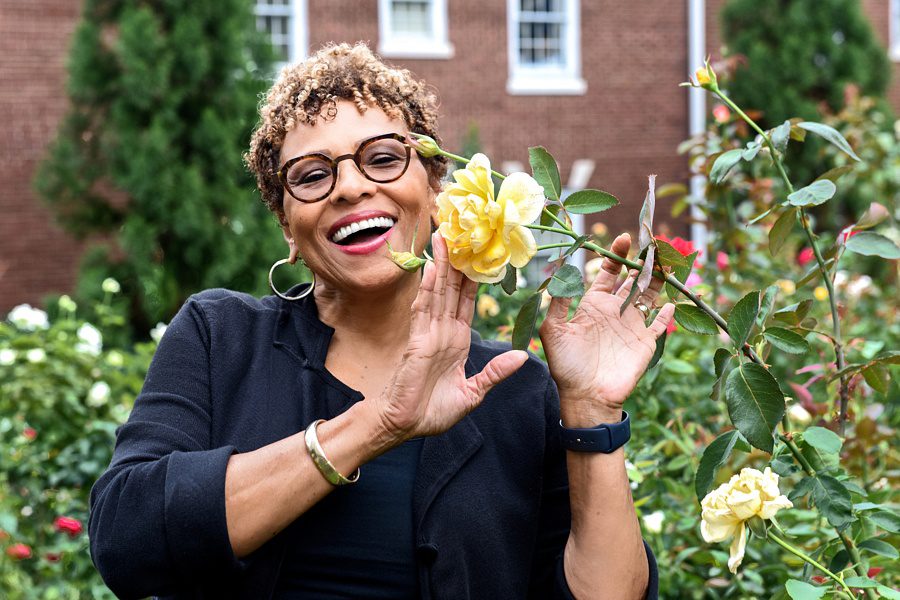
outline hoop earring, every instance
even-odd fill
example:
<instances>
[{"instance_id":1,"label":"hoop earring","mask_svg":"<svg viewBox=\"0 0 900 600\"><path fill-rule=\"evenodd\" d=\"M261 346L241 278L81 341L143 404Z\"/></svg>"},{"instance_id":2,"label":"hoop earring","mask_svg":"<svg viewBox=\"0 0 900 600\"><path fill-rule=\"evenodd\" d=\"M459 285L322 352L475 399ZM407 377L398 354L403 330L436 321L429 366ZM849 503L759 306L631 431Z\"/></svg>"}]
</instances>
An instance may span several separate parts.
<instances>
[{"instance_id":1,"label":"hoop earring","mask_svg":"<svg viewBox=\"0 0 900 600\"><path fill-rule=\"evenodd\" d=\"M314 290L316 283L315 273L311 270L313 280L311 285L302 293L296 296L287 296L281 293L275 286L273 280L273 274L276 268L281 265L290 262L290 259L285 258L277 261L273 264L269 271L268 278L269 285L275 295L286 301L297 301L302 299L309 295Z\"/></svg>"}]
</instances>

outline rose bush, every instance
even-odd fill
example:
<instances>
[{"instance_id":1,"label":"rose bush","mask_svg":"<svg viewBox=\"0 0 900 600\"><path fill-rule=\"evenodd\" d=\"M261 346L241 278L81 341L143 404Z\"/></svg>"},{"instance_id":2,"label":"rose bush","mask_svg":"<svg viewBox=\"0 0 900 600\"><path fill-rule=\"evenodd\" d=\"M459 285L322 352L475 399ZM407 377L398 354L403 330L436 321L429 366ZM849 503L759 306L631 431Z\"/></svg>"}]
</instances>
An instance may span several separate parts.
<instances>
[{"instance_id":1,"label":"rose bush","mask_svg":"<svg viewBox=\"0 0 900 600\"><path fill-rule=\"evenodd\" d=\"M11 600L39 598L113 598L94 569L88 551L87 526L89 489L111 460L115 428L125 420L139 391L156 344L152 341L118 349L105 342L107 337L115 337L122 316L95 306L104 317L96 325L78 319L75 303L63 296L51 308L52 319L44 311L25 306L15 307L0 327L0 488L0 595ZM103 286L110 295L116 293L110 281Z\"/></svg>"}]
</instances>

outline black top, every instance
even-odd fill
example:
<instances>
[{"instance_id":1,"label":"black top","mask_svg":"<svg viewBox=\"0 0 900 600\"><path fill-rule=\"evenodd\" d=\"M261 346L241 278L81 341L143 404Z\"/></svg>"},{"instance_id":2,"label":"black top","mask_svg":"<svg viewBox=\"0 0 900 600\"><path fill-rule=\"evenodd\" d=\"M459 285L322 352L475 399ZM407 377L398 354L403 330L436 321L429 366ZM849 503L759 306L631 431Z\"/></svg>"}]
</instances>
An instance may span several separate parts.
<instances>
[{"instance_id":1,"label":"black top","mask_svg":"<svg viewBox=\"0 0 900 600\"><path fill-rule=\"evenodd\" d=\"M126 424L119 428L112 463L92 488L89 527L91 557L108 586L121 598L144 598L151 595L177 599L271 599L288 542L284 531L242 560L234 556L228 536L225 509L225 472L232 453L252 451L304 430L313 420L333 418L363 398L325 370L325 358L334 330L320 322L312 296L293 303L273 297L258 298L226 290L209 290L190 298L169 325L150 366L145 383ZM413 534L421 600L471 600L489 598L572 599L562 568L562 553L571 527L565 453L560 441L558 392L545 364L533 356L518 371L490 391L481 405L442 434L424 439L412 491ZM471 377L510 345L482 340L474 331L465 374ZM655 559L646 547L650 576L648 600L657 599L658 580Z\"/></svg>"},{"instance_id":2,"label":"black top","mask_svg":"<svg viewBox=\"0 0 900 600\"><path fill-rule=\"evenodd\" d=\"M415 438L365 464L358 482L352 485L338 487L293 523L287 534L287 548L280 571L274 597L279 600L381 599L398 600L419 598L417 570L414 551L412 504L412 489L423 438Z\"/></svg>"}]
</instances>

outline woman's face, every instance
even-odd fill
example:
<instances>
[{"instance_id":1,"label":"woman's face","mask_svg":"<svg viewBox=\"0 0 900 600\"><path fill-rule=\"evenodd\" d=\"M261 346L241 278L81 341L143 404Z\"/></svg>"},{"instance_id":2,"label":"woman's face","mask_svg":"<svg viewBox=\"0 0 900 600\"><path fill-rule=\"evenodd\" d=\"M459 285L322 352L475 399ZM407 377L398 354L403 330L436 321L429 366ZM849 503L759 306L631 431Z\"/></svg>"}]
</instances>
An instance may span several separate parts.
<instances>
[{"instance_id":1,"label":"woman's face","mask_svg":"<svg viewBox=\"0 0 900 600\"><path fill-rule=\"evenodd\" d=\"M283 206L285 218L284 234L292 250L297 249L300 255L322 284L346 291L374 289L400 281L407 274L390 261L385 239L395 251L409 251L416 230L416 252L420 254L430 236L430 219L436 191L430 187L428 175L414 150L410 152L409 166L400 178L388 183L377 183L365 177L351 159L338 162L334 188L324 199L311 203L302 202L283 191ZM362 115L350 101L338 101L336 117L330 121L319 120L314 126L302 124L286 134L280 157L281 164L295 157L312 153L320 153L332 158L356 152L362 141L388 133L405 135L408 131L404 122L390 118L379 108L371 107ZM321 171L307 174L311 182L322 175ZM369 161L376 163L383 158L374 155Z\"/></svg>"}]
</instances>

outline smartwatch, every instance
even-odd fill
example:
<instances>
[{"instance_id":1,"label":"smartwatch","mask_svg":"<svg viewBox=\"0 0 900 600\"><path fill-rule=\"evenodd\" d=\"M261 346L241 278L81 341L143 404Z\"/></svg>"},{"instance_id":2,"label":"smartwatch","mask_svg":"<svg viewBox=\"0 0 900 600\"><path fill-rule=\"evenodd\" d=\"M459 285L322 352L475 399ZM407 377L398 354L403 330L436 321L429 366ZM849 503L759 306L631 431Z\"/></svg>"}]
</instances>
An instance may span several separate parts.
<instances>
[{"instance_id":1,"label":"smartwatch","mask_svg":"<svg viewBox=\"0 0 900 600\"><path fill-rule=\"evenodd\" d=\"M612 453L626 443L631 438L629 414L623 410L621 422L611 424L607 423L590 428L567 428L560 422L562 446L567 450L578 452L589 452Z\"/></svg>"}]
</instances>

